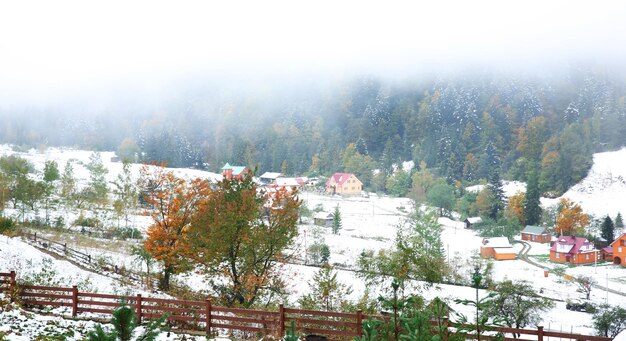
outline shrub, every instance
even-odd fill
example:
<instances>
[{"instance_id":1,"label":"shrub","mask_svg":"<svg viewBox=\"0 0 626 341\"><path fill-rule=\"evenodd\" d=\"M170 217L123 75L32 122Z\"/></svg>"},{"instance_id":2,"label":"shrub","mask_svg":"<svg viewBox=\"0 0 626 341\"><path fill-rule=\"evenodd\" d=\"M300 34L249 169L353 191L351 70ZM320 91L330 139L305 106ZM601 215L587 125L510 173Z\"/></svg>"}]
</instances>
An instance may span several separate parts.
<instances>
[{"instance_id":1,"label":"shrub","mask_svg":"<svg viewBox=\"0 0 626 341\"><path fill-rule=\"evenodd\" d=\"M16 230L17 226L17 223L12 219L8 217L0 217L0 234L8 234Z\"/></svg>"},{"instance_id":2,"label":"shrub","mask_svg":"<svg viewBox=\"0 0 626 341\"><path fill-rule=\"evenodd\" d=\"M81 214L74 222L74 225L78 226L89 227L95 228L96 227L100 227L101 225L101 221L94 217L85 217Z\"/></svg>"}]
</instances>

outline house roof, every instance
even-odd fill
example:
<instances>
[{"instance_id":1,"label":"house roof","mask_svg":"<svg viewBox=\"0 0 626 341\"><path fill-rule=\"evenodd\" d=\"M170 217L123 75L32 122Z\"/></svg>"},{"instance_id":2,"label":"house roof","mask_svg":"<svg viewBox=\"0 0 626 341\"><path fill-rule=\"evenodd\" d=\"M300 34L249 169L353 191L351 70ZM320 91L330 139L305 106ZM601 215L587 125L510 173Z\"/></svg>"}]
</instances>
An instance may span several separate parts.
<instances>
[{"instance_id":1,"label":"house roof","mask_svg":"<svg viewBox=\"0 0 626 341\"><path fill-rule=\"evenodd\" d=\"M536 235L541 235L548 234L547 228L545 227L537 226L527 225L522 232L523 233L531 234Z\"/></svg>"},{"instance_id":2,"label":"house roof","mask_svg":"<svg viewBox=\"0 0 626 341\"><path fill-rule=\"evenodd\" d=\"M264 179L276 179L283 176L282 173L270 172L266 172L259 177L259 178Z\"/></svg>"},{"instance_id":3,"label":"house roof","mask_svg":"<svg viewBox=\"0 0 626 341\"><path fill-rule=\"evenodd\" d=\"M234 175L238 175L245 171L246 167L244 166L232 166L228 163L226 163L222 169L223 170L232 170L232 174Z\"/></svg>"},{"instance_id":4,"label":"house roof","mask_svg":"<svg viewBox=\"0 0 626 341\"><path fill-rule=\"evenodd\" d=\"M493 238L487 238L483 239L482 243L485 247L502 248L508 248L512 247L507 237L495 237Z\"/></svg>"},{"instance_id":5,"label":"house roof","mask_svg":"<svg viewBox=\"0 0 626 341\"><path fill-rule=\"evenodd\" d=\"M611 254L613 253L613 248L609 246L602 248L601 251L606 253Z\"/></svg>"},{"instance_id":6,"label":"house roof","mask_svg":"<svg viewBox=\"0 0 626 341\"><path fill-rule=\"evenodd\" d=\"M482 222L482 218L480 217L469 217L465 220L471 224L483 223Z\"/></svg>"},{"instance_id":7,"label":"house roof","mask_svg":"<svg viewBox=\"0 0 626 341\"><path fill-rule=\"evenodd\" d=\"M590 241L585 238L581 237L569 236L559 236L554 244L551 248L552 251L557 251L557 245L571 245L572 247L568 253L573 254L581 253L580 249L584 246L593 245Z\"/></svg>"},{"instance_id":8,"label":"house roof","mask_svg":"<svg viewBox=\"0 0 626 341\"><path fill-rule=\"evenodd\" d=\"M327 182L327 184L332 180L339 185L341 185L345 183L351 176L354 176L354 174L350 173L336 173L332 175ZM358 180L358 178L354 177Z\"/></svg>"},{"instance_id":9,"label":"house roof","mask_svg":"<svg viewBox=\"0 0 626 341\"><path fill-rule=\"evenodd\" d=\"M322 212L319 212L314 215L314 219L323 219L325 220L332 219L333 215L334 214Z\"/></svg>"},{"instance_id":10,"label":"house roof","mask_svg":"<svg viewBox=\"0 0 626 341\"><path fill-rule=\"evenodd\" d=\"M497 247L499 248L494 248L494 252L497 254L517 254L517 253L513 247Z\"/></svg>"},{"instance_id":11,"label":"house roof","mask_svg":"<svg viewBox=\"0 0 626 341\"><path fill-rule=\"evenodd\" d=\"M610 245L612 248L613 244L614 244L619 241L624 239L625 241L626 239L626 233L623 233L623 234L616 238Z\"/></svg>"}]
</instances>

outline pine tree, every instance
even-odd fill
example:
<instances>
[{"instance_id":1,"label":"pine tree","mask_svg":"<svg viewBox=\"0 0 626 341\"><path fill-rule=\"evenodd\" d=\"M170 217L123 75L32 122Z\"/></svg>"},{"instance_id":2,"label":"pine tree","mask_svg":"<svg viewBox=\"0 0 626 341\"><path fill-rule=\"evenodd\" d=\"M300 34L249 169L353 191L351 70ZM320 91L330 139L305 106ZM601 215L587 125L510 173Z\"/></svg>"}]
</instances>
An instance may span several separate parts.
<instances>
[{"instance_id":1,"label":"pine tree","mask_svg":"<svg viewBox=\"0 0 626 341\"><path fill-rule=\"evenodd\" d=\"M623 229L624 225L621 214L619 211L615 219L614 224L615 230L619 232L617 233L621 233L622 229Z\"/></svg>"},{"instance_id":2,"label":"pine tree","mask_svg":"<svg viewBox=\"0 0 626 341\"><path fill-rule=\"evenodd\" d=\"M535 225L539 224L541 217L540 199L539 178L537 168L539 167L535 166L531 171L528 180L526 194L526 198L524 210L525 214L525 223L529 225Z\"/></svg>"},{"instance_id":3,"label":"pine tree","mask_svg":"<svg viewBox=\"0 0 626 341\"><path fill-rule=\"evenodd\" d=\"M612 243L614 240L614 224L612 220L609 215L607 215L604 220L601 226L601 237L607 241L608 243Z\"/></svg>"},{"instance_id":4,"label":"pine tree","mask_svg":"<svg viewBox=\"0 0 626 341\"><path fill-rule=\"evenodd\" d=\"M334 211L333 215L332 228L333 234L337 234L342 227L342 223L341 214L339 208L339 206L337 205Z\"/></svg>"},{"instance_id":5,"label":"pine tree","mask_svg":"<svg viewBox=\"0 0 626 341\"><path fill-rule=\"evenodd\" d=\"M494 165L494 168L490 171L489 183L488 187L490 191L491 196L490 200L489 217L495 220L497 220L501 211L504 209L504 192L502 188L502 184L501 180L500 175L499 165Z\"/></svg>"}]
</instances>

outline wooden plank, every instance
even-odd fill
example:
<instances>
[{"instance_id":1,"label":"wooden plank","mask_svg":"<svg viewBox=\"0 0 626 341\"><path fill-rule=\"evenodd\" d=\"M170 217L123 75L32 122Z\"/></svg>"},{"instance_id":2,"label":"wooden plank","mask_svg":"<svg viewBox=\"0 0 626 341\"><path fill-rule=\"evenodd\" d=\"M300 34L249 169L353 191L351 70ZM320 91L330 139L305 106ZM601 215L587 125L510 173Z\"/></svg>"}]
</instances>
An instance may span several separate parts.
<instances>
[{"instance_id":1,"label":"wooden plank","mask_svg":"<svg viewBox=\"0 0 626 341\"><path fill-rule=\"evenodd\" d=\"M204 307L205 303L204 301L200 301L178 300L171 299L149 298L145 298L145 297L141 300L144 302L149 302L160 303L171 304L190 305L194 306L193 305L201 307Z\"/></svg>"},{"instance_id":2,"label":"wooden plank","mask_svg":"<svg viewBox=\"0 0 626 341\"><path fill-rule=\"evenodd\" d=\"M72 296L55 294L44 293L34 292L30 292L26 293L21 293L20 296L23 297L39 297L43 298L60 299L72 300Z\"/></svg>"},{"instance_id":3,"label":"wooden plank","mask_svg":"<svg viewBox=\"0 0 626 341\"><path fill-rule=\"evenodd\" d=\"M78 304L86 305L99 306L117 307L126 306L118 302L110 302L100 301L86 300L82 300L78 299ZM127 305L127 306L131 306L132 308L132 305Z\"/></svg>"},{"instance_id":4,"label":"wooden plank","mask_svg":"<svg viewBox=\"0 0 626 341\"><path fill-rule=\"evenodd\" d=\"M256 310L252 310L236 308L230 308L214 306L212 308L214 312L221 312L239 314L246 315L269 316L277 316L280 314L277 312L264 311Z\"/></svg>"},{"instance_id":5,"label":"wooden plank","mask_svg":"<svg viewBox=\"0 0 626 341\"><path fill-rule=\"evenodd\" d=\"M33 305L53 306L70 306L71 308L72 303L70 302L56 302L46 301L28 300L22 300L22 304Z\"/></svg>"},{"instance_id":6,"label":"wooden plank","mask_svg":"<svg viewBox=\"0 0 626 341\"><path fill-rule=\"evenodd\" d=\"M54 291L71 292L74 290L71 288L49 287L43 286L27 285L22 285L19 287L23 290L35 290Z\"/></svg>"},{"instance_id":7,"label":"wooden plank","mask_svg":"<svg viewBox=\"0 0 626 341\"><path fill-rule=\"evenodd\" d=\"M553 337L565 338L585 340L590 341L609 341L613 339L611 338L604 337L598 336L590 336L577 334L573 334L558 332L548 331L544 330L543 335L544 337L548 336Z\"/></svg>"},{"instance_id":8,"label":"wooden plank","mask_svg":"<svg viewBox=\"0 0 626 341\"><path fill-rule=\"evenodd\" d=\"M331 317L348 318L356 320L356 314L344 313L332 312L316 311L312 310L296 309L290 308L286 308L284 309L286 314L290 314L311 315L316 316Z\"/></svg>"},{"instance_id":9,"label":"wooden plank","mask_svg":"<svg viewBox=\"0 0 626 341\"><path fill-rule=\"evenodd\" d=\"M226 324L212 323L212 327L215 328L222 328L227 329L244 331L255 332L260 332L262 333L267 331L271 329L266 329L255 327L245 326L241 326Z\"/></svg>"},{"instance_id":10,"label":"wooden plank","mask_svg":"<svg viewBox=\"0 0 626 341\"><path fill-rule=\"evenodd\" d=\"M353 337L358 336L356 331L343 331L326 329L314 328L302 327L304 328L297 327L297 330L300 330L304 331L308 333L312 333L322 335L333 335L344 336Z\"/></svg>"},{"instance_id":11,"label":"wooden plank","mask_svg":"<svg viewBox=\"0 0 626 341\"><path fill-rule=\"evenodd\" d=\"M200 317L186 316L174 315L170 315L169 317L168 315L168 320L183 321L189 321L204 322L204 319ZM156 319L160 318L163 314L158 314L144 313L143 316L145 318L152 319Z\"/></svg>"},{"instance_id":12,"label":"wooden plank","mask_svg":"<svg viewBox=\"0 0 626 341\"><path fill-rule=\"evenodd\" d=\"M497 328L492 328L496 331L506 333L516 333L528 335L538 335L538 330L524 329L519 329L504 327L495 327Z\"/></svg>"},{"instance_id":13,"label":"wooden plank","mask_svg":"<svg viewBox=\"0 0 626 341\"><path fill-rule=\"evenodd\" d=\"M119 300L134 301L135 297L119 296L117 295L107 294L87 293L79 292L79 297L100 298L110 299Z\"/></svg>"},{"instance_id":14,"label":"wooden plank","mask_svg":"<svg viewBox=\"0 0 626 341\"><path fill-rule=\"evenodd\" d=\"M9 273L0 273L0 276L9 277L10 277L11 274Z\"/></svg>"},{"instance_id":15,"label":"wooden plank","mask_svg":"<svg viewBox=\"0 0 626 341\"><path fill-rule=\"evenodd\" d=\"M187 313L191 314L196 313L194 314L205 316L206 313L204 309L197 309L179 308L164 306L160 306L142 305L142 309L145 311L151 311L171 312L181 314Z\"/></svg>"},{"instance_id":16,"label":"wooden plank","mask_svg":"<svg viewBox=\"0 0 626 341\"><path fill-rule=\"evenodd\" d=\"M313 319L305 318L299 318L295 317L297 318L287 318L290 320L296 320L298 324L299 323L305 323L321 325L325 325L339 327L346 327L351 328L356 330L357 328L357 323L355 322L340 321L326 320Z\"/></svg>"},{"instance_id":17,"label":"wooden plank","mask_svg":"<svg viewBox=\"0 0 626 341\"><path fill-rule=\"evenodd\" d=\"M255 319L239 317L234 316L222 315L212 315L212 320L225 321L240 322L244 323L257 324L266 324L279 325L279 321L275 320L269 320Z\"/></svg>"}]
</instances>

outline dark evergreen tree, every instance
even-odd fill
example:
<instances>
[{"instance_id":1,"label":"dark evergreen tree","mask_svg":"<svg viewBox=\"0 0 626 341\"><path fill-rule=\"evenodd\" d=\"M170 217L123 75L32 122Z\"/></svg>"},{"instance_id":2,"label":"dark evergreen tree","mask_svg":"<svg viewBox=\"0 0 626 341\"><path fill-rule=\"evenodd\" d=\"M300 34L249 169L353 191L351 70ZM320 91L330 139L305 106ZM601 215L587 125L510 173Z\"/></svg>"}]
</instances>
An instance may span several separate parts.
<instances>
[{"instance_id":1,"label":"dark evergreen tree","mask_svg":"<svg viewBox=\"0 0 626 341\"><path fill-rule=\"evenodd\" d=\"M541 217L540 198L541 194L540 192L539 185L538 166L534 166L531 171L528 177L526 192L526 199L524 207L525 218L526 224L531 225L536 225L540 223Z\"/></svg>"},{"instance_id":2,"label":"dark evergreen tree","mask_svg":"<svg viewBox=\"0 0 626 341\"><path fill-rule=\"evenodd\" d=\"M621 215L622 214L618 212L614 222L615 230L616 230L620 233L624 226L623 220Z\"/></svg>"},{"instance_id":3,"label":"dark evergreen tree","mask_svg":"<svg viewBox=\"0 0 626 341\"><path fill-rule=\"evenodd\" d=\"M342 222L341 215L338 204L335 208L333 215L332 226L332 230L333 234L338 234L339 231L342 227Z\"/></svg>"},{"instance_id":4,"label":"dark evergreen tree","mask_svg":"<svg viewBox=\"0 0 626 341\"><path fill-rule=\"evenodd\" d=\"M612 243L613 242L615 238L614 233L614 224L611 218L607 215L604 219L601 225L601 237L607 241L608 243Z\"/></svg>"}]
</instances>

